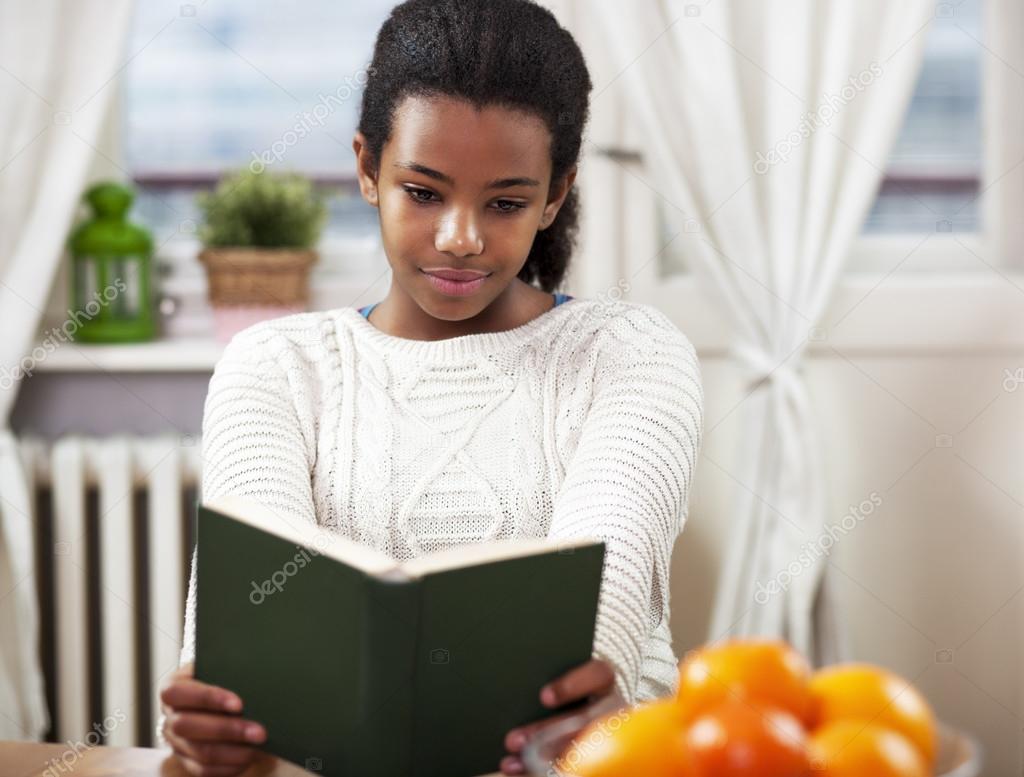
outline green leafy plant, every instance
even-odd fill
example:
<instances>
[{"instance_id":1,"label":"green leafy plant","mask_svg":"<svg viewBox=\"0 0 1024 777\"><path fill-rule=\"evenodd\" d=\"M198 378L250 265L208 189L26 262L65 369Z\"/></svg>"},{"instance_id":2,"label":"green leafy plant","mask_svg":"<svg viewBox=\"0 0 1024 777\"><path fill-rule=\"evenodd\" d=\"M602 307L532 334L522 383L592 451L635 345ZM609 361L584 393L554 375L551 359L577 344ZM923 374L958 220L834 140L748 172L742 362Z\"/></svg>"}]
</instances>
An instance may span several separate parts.
<instances>
[{"instance_id":1,"label":"green leafy plant","mask_svg":"<svg viewBox=\"0 0 1024 777\"><path fill-rule=\"evenodd\" d=\"M326 218L326 207L323 197L316 191L308 178L296 173L271 173L265 170L259 173L244 169L223 177L213 191L200 193L196 200L205 220L198 233L206 247L256 247L309 249L317 243Z\"/></svg>"}]
</instances>

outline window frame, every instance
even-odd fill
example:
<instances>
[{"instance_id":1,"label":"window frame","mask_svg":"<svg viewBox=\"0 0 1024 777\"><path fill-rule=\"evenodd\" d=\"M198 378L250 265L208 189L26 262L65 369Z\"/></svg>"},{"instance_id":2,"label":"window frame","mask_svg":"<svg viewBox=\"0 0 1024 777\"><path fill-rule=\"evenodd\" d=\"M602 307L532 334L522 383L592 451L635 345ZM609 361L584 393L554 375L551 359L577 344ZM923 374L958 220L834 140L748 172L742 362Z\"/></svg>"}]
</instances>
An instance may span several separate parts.
<instances>
[{"instance_id":1,"label":"window frame","mask_svg":"<svg viewBox=\"0 0 1024 777\"><path fill-rule=\"evenodd\" d=\"M1013 93L1014 81L1024 75L1012 72L1004 59L1022 48L1021 32L1024 28L1024 8L1010 0L985 0L982 22L985 49L981 62L981 127L982 165L979 198L980 230L970 233L922 233L860 234L852 246L847 272L892 272L912 253L917 257L915 263L926 265L925 271L950 272L963 265L965 254L978 260L978 271L988 267L1005 272L1024 270L1024 227L1013 222L1012 214L1024 211L1024 139L1024 111ZM914 250L925 234L931 235L925 245Z\"/></svg>"}]
</instances>

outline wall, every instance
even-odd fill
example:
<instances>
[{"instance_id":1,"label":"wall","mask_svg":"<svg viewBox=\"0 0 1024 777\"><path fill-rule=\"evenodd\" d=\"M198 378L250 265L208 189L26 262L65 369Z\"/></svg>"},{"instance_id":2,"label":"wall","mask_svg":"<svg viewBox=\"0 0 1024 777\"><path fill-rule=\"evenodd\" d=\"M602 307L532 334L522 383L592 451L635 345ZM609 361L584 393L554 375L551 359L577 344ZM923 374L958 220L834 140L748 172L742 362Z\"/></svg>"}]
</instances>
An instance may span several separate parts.
<instances>
[{"instance_id":1,"label":"wall","mask_svg":"<svg viewBox=\"0 0 1024 777\"><path fill-rule=\"evenodd\" d=\"M1021 561L1024 556L1024 484L1019 476L1024 422L1024 389L1010 393L1002 390L1003 369L1023 359L965 354L957 356L870 356L855 360L862 373L841 358L811 358L806 372L824 441L830 500L829 523L839 523L848 510L876 491L883 503L838 542L828 561L845 611L852 658L885 664L918 684L945 722L977 734L988 753L988 775L1020 774L1022 624L1024 620ZM702 358L707 401L705 454L699 462L689 521L675 549L672 586L673 630L678 655L706 640L718 568L733 527L729 508L735 491L744 487L733 466L743 438L743 413L734 407L744 395L737 374L724 357ZM952 447L936 447L936 434L953 434Z\"/></svg>"}]
</instances>

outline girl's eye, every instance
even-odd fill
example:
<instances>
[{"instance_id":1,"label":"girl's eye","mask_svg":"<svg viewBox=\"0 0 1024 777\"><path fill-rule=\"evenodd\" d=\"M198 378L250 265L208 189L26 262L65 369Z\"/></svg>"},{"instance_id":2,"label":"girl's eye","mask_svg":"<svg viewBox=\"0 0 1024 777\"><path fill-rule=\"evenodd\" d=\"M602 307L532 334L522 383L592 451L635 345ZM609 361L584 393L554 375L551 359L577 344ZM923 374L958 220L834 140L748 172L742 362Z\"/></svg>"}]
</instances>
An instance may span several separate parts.
<instances>
[{"instance_id":1,"label":"girl's eye","mask_svg":"<svg viewBox=\"0 0 1024 777\"><path fill-rule=\"evenodd\" d=\"M409 187L404 187L405 190L414 201L418 203L428 203L433 201L429 198L433 196L433 192L423 189L416 189Z\"/></svg>"},{"instance_id":2,"label":"girl's eye","mask_svg":"<svg viewBox=\"0 0 1024 777\"><path fill-rule=\"evenodd\" d=\"M508 200L500 200L495 203L496 206L509 206L507 207L499 207L495 209L502 213L514 213L526 207L524 203Z\"/></svg>"},{"instance_id":3,"label":"girl's eye","mask_svg":"<svg viewBox=\"0 0 1024 777\"><path fill-rule=\"evenodd\" d=\"M413 201L420 204L428 204L436 201L434 193L428 190L409 187L403 187L406 192ZM499 200L494 203L496 209L499 213L506 214L514 213L526 207L525 203L509 200Z\"/></svg>"}]
</instances>

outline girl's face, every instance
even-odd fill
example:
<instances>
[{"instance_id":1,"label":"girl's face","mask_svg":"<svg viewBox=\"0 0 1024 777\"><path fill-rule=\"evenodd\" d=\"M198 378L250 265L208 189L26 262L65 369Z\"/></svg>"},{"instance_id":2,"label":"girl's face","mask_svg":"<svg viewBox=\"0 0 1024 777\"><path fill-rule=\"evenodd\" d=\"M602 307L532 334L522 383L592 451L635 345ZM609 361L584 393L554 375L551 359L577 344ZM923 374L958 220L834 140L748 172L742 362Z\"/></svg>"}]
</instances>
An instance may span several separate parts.
<instances>
[{"instance_id":1,"label":"girl's face","mask_svg":"<svg viewBox=\"0 0 1024 777\"><path fill-rule=\"evenodd\" d=\"M530 114L494 105L480 110L454 97L407 97L395 111L391 136L383 148L379 168L374 171L363 134L357 132L353 143L363 197L378 209L384 248L393 272L392 288L381 306L392 329L453 336L474 318L472 329L519 325L514 319L530 304L535 308L542 293L516 278L524 265L537 232L552 223L575 178L575 168L560 181L551 182L550 134L543 120ZM431 280L428 270L477 270L487 274L483 281L455 291Z\"/></svg>"}]
</instances>

